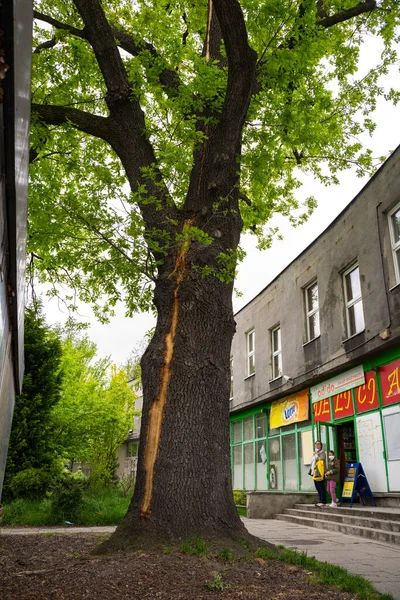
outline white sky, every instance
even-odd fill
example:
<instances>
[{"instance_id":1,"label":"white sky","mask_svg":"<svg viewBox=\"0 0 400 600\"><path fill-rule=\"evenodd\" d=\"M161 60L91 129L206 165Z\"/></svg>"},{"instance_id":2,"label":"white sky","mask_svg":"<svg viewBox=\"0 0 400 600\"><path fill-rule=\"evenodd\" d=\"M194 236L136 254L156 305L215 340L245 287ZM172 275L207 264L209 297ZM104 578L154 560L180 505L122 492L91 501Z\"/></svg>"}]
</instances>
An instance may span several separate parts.
<instances>
[{"instance_id":1,"label":"white sky","mask_svg":"<svg viewBox=\"0 0 400 600\"><path fill-rule=\"evenodd\" d=\"M282 218L278 219L281 234L285 235L282 241L275 240L271 249L261 252L256 249L256 239L249 235L243 236L241 243L247 254L240 266L235 286L243 295L239 298L234 298L234 308L236 312L254 297L323 231L364 186L368 178L357 178L354 171L341 174L339 185L327 188L315 182L311 176L306 176L298 198L314 195L318 201L318 207L306 224L294 229ZM99 356L110 355L113 361L118 364L123 363L148 330L156 324L152 314L140 314L131 319L125 317L124 305L116 306L116 316L108 325L101 325L92 314L89 307L81 306L77 318L90 324L87 334L97 344ZM389 151L393 151L400 143L400 105L394 107L382 99L378 104L377 110L374 116L377 126L372 139L366 137L362 140L366 146L372 148L374 156L386 155ZM48 323L64 322L68 315L56 299L43 298ZM399 88L399 70L394 68L382 84ZM363 63L368 65L372 56L375 64L377 47L371 47L372 54L365 54Z\"/></svg>"}]
</instances>

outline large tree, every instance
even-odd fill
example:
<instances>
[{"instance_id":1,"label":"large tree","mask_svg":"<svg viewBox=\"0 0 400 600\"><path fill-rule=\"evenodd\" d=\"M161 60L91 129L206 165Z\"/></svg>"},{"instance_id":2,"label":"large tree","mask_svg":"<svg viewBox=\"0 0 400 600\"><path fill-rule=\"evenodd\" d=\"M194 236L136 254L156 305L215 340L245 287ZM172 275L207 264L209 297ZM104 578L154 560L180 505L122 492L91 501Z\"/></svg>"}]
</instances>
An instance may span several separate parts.
<instances>
[{"instance_id":1,"label":"large tree","mask_svg":"<svg viewBox=\"0 0 400 600\"><path fill-rule=\"evenodd\" d=\"M92 303L100 318L122 299L129 314L154 302L158 326L141 362L144 402L136 489L130 509L109 544L115 548L151 539L199 534L238 539L246 534L232 502L229 451L229 356L235 326L231 299L240 233L250 227L265 243L270 233L263 227L276 210L300 221L304 218L295 199L299 170L311 172L326 183L335 181L337 171L355 163L361 171L371 167L371 153L364 151L356 136L364 130L374 130L370 116L381 93L379 77L396 58L392 47L400 14L397 0L241 0L182 1L174 3L164 0L36 0L35 29L30 225L30 250L36 270L57 289L63 283L76 290L82 300ZM382 53L373 69L356 78L360 47L371 33L382 38ZM314 206L310 197L305 214Z\"/></svg>"}]
</instances>

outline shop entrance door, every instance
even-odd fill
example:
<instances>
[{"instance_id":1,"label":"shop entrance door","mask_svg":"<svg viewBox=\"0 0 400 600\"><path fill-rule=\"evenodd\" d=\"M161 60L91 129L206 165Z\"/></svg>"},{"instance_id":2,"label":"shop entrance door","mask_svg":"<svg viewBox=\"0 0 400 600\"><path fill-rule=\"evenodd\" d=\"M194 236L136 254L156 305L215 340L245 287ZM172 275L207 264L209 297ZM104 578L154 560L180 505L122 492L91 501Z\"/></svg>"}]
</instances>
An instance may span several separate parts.
<instances>
[{"instance_id":1,"label":"shop entrance door","mask_svg":"<svg viewBox=\"0 0 400 600\"><path fill-rule=\"evenodd\" d=\"M337 441L338 447L337 452L337 456L340 462L340 481L342 485L347 474L346 463L357 462L357 456L355 434L354 421L352 420L336 426L337 434Z\"/></svg>"}]
</instances>

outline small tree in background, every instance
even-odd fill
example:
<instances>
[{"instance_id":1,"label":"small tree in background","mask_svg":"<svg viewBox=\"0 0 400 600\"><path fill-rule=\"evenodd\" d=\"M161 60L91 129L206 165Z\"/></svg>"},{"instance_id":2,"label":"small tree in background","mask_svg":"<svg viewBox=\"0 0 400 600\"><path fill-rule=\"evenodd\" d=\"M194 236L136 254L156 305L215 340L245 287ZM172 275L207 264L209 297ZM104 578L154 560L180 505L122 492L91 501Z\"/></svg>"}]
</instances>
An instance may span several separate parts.
<instances>
[{"instance_id":1,"label":"small tree in background","mask_svg":"<svg viewBox=\"0 0 400 600\"><path fill-rule=\"evenodd\" d=\"M46 324L40 304L36 303L26 309L25 318L25 374L23 382L23 393L16 400L6 468L4 491L5 495L33 495L40 496L50 487L55 476L61 473L61 462L56 448L51 421L52 411L59 401L62 383L61 357L62 353L60 336L54 329Z\"/></svg>"},{"instance_id":2,"label":"small tree in background","mask_svg":"<svg viewBox=\"0 0 400 600\"><path fill-rule=\"evenodd\" d=\"M126 371L112 366L109 358L103 358L95 361L97 347L88 337L69 331L62 341L63 354L62 361L64 376L60 401L54 408L52 415L56 441L60 452L72 467L74 462L90 462L92 483L107 483L112 481L118 464L116 458L118 449L126 439L133 423L135 394L127 383Z\"/></svg>"}]
</instances>

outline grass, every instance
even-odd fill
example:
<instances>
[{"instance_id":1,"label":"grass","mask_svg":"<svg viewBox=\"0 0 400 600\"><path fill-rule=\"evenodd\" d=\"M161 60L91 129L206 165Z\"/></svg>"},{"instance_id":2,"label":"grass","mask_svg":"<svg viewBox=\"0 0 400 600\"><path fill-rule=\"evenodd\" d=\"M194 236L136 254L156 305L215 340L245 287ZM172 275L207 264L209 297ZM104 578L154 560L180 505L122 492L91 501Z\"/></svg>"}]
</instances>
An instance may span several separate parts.
<instances>
[{"instance_id":1,"label":"grass","mask_svg":"<svg viewBox=\"0 0 400 600\"><path fill-rule=\"evenodd\" d=\"M116 487L110 487L94 493L86 492L84 495L84 502L80 517L74 524L85 526L117 525L122 519L126 513L130 503L130 497L124 497L120 490ZM50 497L40 500L17 499L4 504L3 521L4 525L17 527L20 526L48 526L63 525L64 521L57 520L52 513L51 498Z\"/></svg>"},{"instance_id":2,"label":"grass","mask_svg":"<svg viewBox=\"0 0 400 600\"><path fill-rule=\"evenodd\" d=\"M368 581L357 575L353 575L341 567L324 562L321 562L312 557L308 557L306 553L299 553L293 550L280 546L279 555L267 548L261 548L255 552L258 558L279 560L286 563L303 567L311 571L317 582L323 585L333 585L346 592L357 594L360 600L395 600L390 594L381 594L375 590L372 584Z\"/></svg>"},{"instance_id":3,"label":"grass","mask_svg":"<svg viewBox=\"0 0 400 600\"><path fill-rule=\"evenodd\" d=\"M181 549L182 553L185 554L191 555L204 556L208 554L208 545L206 541L200 537L196 536L194 538L187 540L182 544Z\"/></svg>"}]
</instances>

